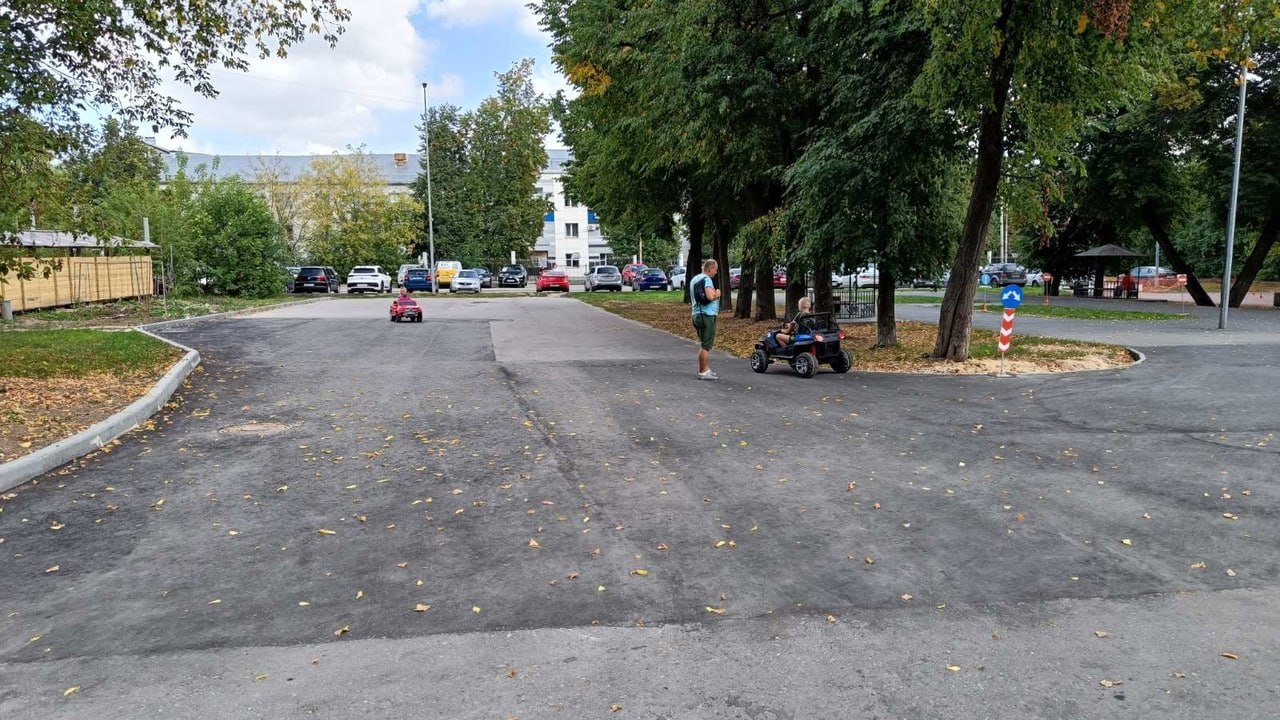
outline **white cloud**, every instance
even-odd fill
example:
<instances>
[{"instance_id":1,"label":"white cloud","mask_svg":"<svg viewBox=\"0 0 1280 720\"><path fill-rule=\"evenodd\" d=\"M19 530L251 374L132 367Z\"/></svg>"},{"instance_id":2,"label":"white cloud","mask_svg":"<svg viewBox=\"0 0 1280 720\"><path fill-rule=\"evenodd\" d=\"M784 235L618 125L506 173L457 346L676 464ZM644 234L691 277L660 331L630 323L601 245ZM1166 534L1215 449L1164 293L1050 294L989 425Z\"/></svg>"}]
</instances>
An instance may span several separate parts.
<instances>
[{"instance_id":1,"label":"white cloud","mask_svg":"<svg viewBox=\"0 0 1280 720\"><path fill-rule=\"evenodd\" d=\"M184 86L173 84L168 89L196 114L189 141L169 141L167 132L160 137L160 145L184 145L191 149L216 144L215 137L236 136L238 144L257 144L253 147L217 147L222 153L301 153L318 150L330 151L361 143L379 130L378 116L390 113L421 112L421 74L433 49L418 35L409 18L421 7L421 0L382 0L351 5L352 17L334 49L315 37L292 49L286 59L253 60L247 73L217 71L213 80L221 95L213 99L198 97ZM460 98L464 89L459 77L447 75L432 84L433 101Z\"/></svg>"},{"instance_id":2,"label":"white cloud","mask_svg":"<svg viewBox=\"0 0 1280 720\"><path fill-rule=\"evenodd\" d=\"M528 6L530 0L426 0L426 8L428 17L441 20L448 24L460 26L473 26L494 23L506 23L518 28L523 32L531 36L537 37L542 35L542 31L538 24L537 15Z\"/></svg>"}]
</instances>

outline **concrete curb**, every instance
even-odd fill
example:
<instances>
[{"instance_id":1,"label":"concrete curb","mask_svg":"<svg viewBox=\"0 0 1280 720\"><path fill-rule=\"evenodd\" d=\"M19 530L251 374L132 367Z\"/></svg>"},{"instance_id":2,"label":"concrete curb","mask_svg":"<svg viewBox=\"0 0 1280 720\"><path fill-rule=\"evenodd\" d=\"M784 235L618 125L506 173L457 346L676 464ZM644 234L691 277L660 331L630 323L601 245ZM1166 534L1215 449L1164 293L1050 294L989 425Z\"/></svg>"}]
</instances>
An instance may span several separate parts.
<instances>
[{"instance_id":1,"label":"concrete curb","mask_svg":"<svg viewBox=\"0 0 1280 720\"><path fill-rule=\"evenodd\" d=\"M198 352L140 328L138 331L186 351L184 356L158 381L148 393L123 410L77 434L0 466L0 492L5 492L98 449L135 428L158 411L169 399L199 363L201 358Z\"/></svg>"}]
</instances>

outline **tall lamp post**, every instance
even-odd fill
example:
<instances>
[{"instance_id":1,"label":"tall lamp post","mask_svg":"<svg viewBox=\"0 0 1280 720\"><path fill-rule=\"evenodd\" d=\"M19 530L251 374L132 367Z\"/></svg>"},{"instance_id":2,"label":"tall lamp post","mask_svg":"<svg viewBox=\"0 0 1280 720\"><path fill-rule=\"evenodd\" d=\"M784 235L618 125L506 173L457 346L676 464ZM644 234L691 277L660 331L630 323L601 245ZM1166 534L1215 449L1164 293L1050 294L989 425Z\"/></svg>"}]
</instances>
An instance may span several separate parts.
<instances>
[{"instance_id":1,"label":"tall lamp post","mask_svg":"<svg viewBox=\"0 0 1280 720\"><path fill-rule=\"evenodd\" d=\"M1223 278L1220 296L1218 329L1226 329L1232 277L1234 240L1235 236L1239 186L1248 76L1247 66L1242 63L1240 67L1238 104L1231 197L1229 211L1227 237Z\"/></svg>"},{"instance_id":2,"label":"tall lamp post","mask_svg":"<svg viewBox=\"0 0 1280 720\"><path fill-rule=\"evenodd\" d=\"M438 282L434 251L434 238L430 163L429 108L427 94L428 83L423 81L424 125L425 164L427 188L428 229L429 249L429 269L431 280L431 292L434 294L438 293Z\"/></svg>"}]
</instances>

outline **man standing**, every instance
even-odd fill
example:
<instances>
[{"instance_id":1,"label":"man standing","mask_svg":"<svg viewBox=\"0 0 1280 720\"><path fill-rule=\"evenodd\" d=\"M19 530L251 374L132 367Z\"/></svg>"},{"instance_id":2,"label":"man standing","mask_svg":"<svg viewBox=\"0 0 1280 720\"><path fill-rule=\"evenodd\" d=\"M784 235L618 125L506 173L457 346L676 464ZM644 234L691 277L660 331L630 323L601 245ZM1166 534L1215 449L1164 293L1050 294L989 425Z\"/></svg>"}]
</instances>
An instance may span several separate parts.
<instances>
[{"instance_id":1,"label":"man standing","mask_svg":"<svg viewBox=\"0 0 1280 720\"><path fill-rule=\"evenodd\" d=\"M706 380L717 380L718 376L711 371L709 365L710 352L714 343L719 305L720 291L715 287L714 280L718 270L718 263L713 259L707 259L702 266L703 272L694 277L690 283L692 307L692 322L699 338L700 348L698 355L699 378Z\"/></svg>"}]
</instances>

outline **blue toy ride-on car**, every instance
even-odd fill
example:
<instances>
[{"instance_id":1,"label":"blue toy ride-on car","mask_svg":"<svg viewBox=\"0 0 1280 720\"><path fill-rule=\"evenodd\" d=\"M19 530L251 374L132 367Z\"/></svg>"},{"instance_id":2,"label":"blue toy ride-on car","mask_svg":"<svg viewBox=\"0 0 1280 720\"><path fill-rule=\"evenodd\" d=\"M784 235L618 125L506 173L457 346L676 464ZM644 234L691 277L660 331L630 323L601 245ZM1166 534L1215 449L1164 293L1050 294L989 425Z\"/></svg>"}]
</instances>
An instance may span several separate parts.
<instances>
[{"instance_id":1,"label":"blue toy ride-on car","mask_svg":"<svg viewBox=\"0 0 1280 720\"><path fill-rule=\"evenodd\" d=\"M796 322L792 342L782 346L776 338L779 331L766 332L757 343L750 359L751 368L758 373L766 372L772 362L787 362L797 374L804 378L811 378L816 374L820 365L828 365L837 373L846 373L852 368L853 358L850 352L841 348L841 341L846 335L828 312L802 315Z\"/></svg>"}]
</instances>

